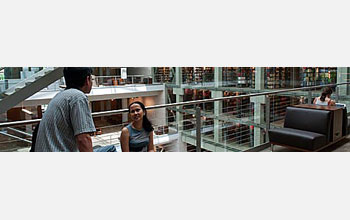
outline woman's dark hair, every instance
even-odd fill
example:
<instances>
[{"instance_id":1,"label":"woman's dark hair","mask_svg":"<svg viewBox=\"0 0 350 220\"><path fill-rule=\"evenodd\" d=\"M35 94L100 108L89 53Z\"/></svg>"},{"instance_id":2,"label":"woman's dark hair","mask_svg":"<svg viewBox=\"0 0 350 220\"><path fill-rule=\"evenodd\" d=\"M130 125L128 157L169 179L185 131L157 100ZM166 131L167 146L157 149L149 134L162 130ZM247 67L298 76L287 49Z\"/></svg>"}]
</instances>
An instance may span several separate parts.
<instances>
[{"instance_id":1,"label":"woman's dark hair","mask_svg":"<svg viewBox=\"0 0 350 220\"><path fill-rule=\"evenodd\" d=\"M331 95L333 92L331 88L329 87L327 87L323 89L320 99L323 103L324 102L326 97L328 96L326 95Z\"/></svg>"},{"instance_id":2,"label":"woman's dark hair","mask_svg":"<svg viewBox=\"0 0 350 220\"><path fill-rule=\"evenodd\" d=\"M154 130L153 126L152 125L152 124L147 117L147 111L143 103L138 101L134 101L136 102L132 102L128 107L129 111L130 114L130 108L133 104L137 104L141 107L145 114L143 117L143 123L142 125L144 129L148 132L150 132Z\"/></svg>"},{"instance_id":3,"label":"woman's dark hair","mask_svg":"<svg viewBox=\"0 0 350 220\"><path fill-rule=\"evenodd\" d=\"M65 67L63 70L64 77L66 82L66 89L74 88L77 89L82 88L80 87L84 86L85 81L88 76L91 76L93 69L88 67Z\"/></svg>"}]
</instances>

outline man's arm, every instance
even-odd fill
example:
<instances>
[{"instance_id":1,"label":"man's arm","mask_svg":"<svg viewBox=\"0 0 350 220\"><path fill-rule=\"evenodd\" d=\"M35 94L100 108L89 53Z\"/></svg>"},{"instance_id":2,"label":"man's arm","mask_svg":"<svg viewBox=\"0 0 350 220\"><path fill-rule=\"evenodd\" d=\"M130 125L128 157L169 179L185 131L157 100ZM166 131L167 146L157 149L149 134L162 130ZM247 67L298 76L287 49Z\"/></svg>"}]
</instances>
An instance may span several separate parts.
<instances>
[{"instance_id":1,"label":"man's arm","mask_svg":"<svg viewBox=\"0 0 350 220\"><path fill-rule=\"evenodd\" d=\"M86 96L82 96L84 97L77 97L70 105L70 118L74 134L76 141L76 147L82 152L92 152L92 142L91 138L89 134L90 134L96 131L89 107L88 101Z\"/></svg>"},{"instance_id":2,"label":"man's arm","mask_svg":"<svg viewBox=\"0 0 350 220\"><path fill-rule=\"evenodd\" d=\"M80 152L93 152L93 150L92 141L89 133L84 133L76 136L75 137L77 145L78 148Z\"/></svg>"}]
</instances>

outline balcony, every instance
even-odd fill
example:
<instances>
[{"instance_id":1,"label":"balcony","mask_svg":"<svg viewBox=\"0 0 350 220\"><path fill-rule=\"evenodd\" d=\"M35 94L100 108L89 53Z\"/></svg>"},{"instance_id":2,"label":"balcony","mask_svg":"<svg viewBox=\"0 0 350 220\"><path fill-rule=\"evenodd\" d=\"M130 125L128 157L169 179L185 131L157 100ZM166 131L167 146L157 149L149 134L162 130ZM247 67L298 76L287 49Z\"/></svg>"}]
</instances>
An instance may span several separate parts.
<instances>
[{"instance_id":1,"label":"balcony","mask_svg":"<svg viewBox=\"0 0 350 220\"><path fill-rule=\"evenodd\" d=\"M297 88L271 92L267 92L214 98L153 106L148 106L148 116L155 128L155 143L159 151L192 151L191 149L198 151L231 152L260 151L270 151L267 132L270 128L282 126L286 107L305 102L310 103L313 98L319 96L319 91L323 86ZM139 85L127 86L101 87L94 88L89 96L90 100L115 97L121 94L133 93L136 97L140 94L156 94L164 90L164 85ZM19 147L1 147L3 151L17 150L30 146L30 134L17 134L13 129L20 130L34 122L25 125L21 122L0 123L2 134L8 139L4 143L16 142ZM93 138L95 145L119 145L120 130L129 122L125 121L119 124L101 125L95 125L99 131ZM322 151L349 151L349 136L345 136L343 140ZM127 109L100 112L94 112L93 117L116 115L127 118ZM38 94L27 100L28 104L40 96L44 100L43 94L45 94L48 101L56 94L51 92ZM335 97L337 102L348 103L347 97L336 92ZM341 83L336 85L338 92L342 87L346 87L350 83ZM276 147L276 151L286 152L290 150L281 147ZM232 107L223 103L231 100L235 103ZM308 95L302 99L299 94ZM244 99L250 102L240 102Z\"/></svg>"}]
</instances>

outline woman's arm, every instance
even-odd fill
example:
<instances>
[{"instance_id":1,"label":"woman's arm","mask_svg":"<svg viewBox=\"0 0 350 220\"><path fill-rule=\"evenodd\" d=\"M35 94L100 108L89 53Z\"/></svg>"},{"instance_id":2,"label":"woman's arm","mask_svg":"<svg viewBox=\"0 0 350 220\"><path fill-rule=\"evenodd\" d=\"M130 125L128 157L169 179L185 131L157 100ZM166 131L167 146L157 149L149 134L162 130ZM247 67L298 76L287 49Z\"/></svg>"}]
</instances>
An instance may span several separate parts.
<instances>
[{"instance_id":1,"label":"woman's arm","mask_svg":"<svg viewBox=\"0 0 350 220\"><path fill-rule=\"evenodd\" d=\"M121 144L122 152L129 152L129 132L127 128L125 126L122 130L122 131L120 139Z\"/></svg>"},{"instance_id":2,"label":"woman's arm","mask_svg":"<svg viewBox=\"0 0 350 220\"><path fill-rule=\"evenodd\" d=\"M150 134L149 139L149 143L148 152L155 152L153 140L153 131L151 131Z\"/></svg>"},{"instance_id":3,"label":"woman's arm","mask_svg":"<svg viewBox=\"0 0 350 220\"><path fill-rule=\"evenodd\" d=\"M316 102L318 98L317 96L315 99L314 97L313 104L316 104Z\"/></svg>"},{"instance_id":4,"label":"woman's arm","mask_svg":"<svg viewBox=\"0 0 350 220\"><path fill-rule=\"evenodd\" d=\"M334 100L330 100L329 103L330 106L335 106L336 105Z\"/></svg>"}]
</instances>

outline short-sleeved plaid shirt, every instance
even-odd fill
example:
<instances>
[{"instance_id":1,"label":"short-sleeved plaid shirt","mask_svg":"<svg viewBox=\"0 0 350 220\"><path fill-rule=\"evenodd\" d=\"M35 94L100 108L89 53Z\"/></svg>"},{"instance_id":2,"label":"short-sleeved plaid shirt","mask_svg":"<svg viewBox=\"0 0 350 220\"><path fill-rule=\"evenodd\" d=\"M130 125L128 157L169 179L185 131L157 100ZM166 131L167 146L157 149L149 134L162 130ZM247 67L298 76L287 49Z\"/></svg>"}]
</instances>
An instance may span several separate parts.
<instances>
[{"instance_id":1,"label":"short-sleeved plaid shirt","mask_svg":"<svg viewBox=\"0 0 350 220\"><path fill-rule=\"evenodd\" d=\"M77 89L68 89L59 93L51 100L45 113L44 114L39 126L38 134L35 147L35 151L54 152L60 151L73 152L79 151L75 138L76 135L84 133L91 133L96 131L89 107L87 96L81 91Z\"/></svg>"}]
</instances>

